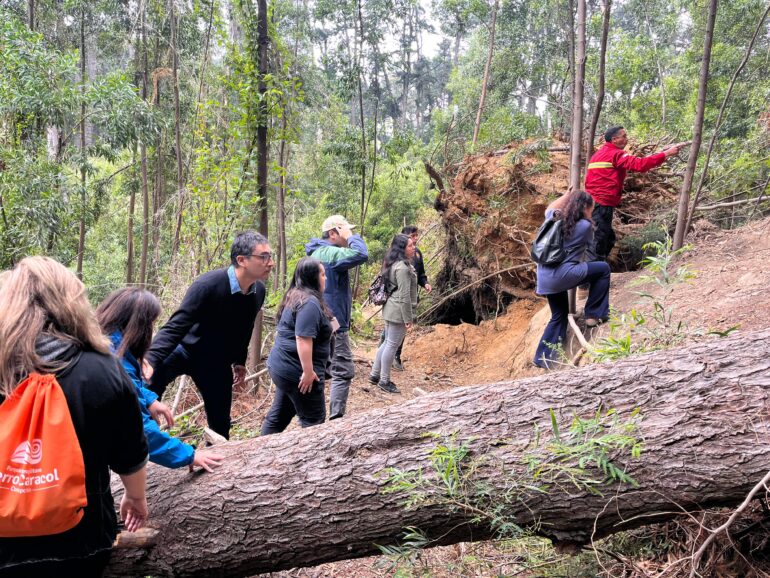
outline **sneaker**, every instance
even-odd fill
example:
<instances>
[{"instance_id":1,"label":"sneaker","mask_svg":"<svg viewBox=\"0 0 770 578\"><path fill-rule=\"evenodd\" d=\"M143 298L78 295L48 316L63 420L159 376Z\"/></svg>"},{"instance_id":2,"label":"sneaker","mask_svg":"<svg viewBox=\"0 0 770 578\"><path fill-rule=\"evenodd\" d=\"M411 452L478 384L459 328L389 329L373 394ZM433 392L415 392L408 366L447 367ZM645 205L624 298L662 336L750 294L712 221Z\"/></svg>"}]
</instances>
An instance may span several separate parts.
<instances>
[{"instance_id":1,"label":"sneaker","mask_svg":"<svg viewBox=\"0 0 770 578\"><path fill-rule=\"evenodd\" d=\"M392 368L397 371L404 371L404 367L400 359L394 358L394 360L392 364Z\"/></svg>"},{"instance_id":2,"label":"sneaker","mask_svg":"<svg viewBox=\"0 0 770 578\"><path fill-rule=\"evenodd\" d=\"M392 381L388 381L387 383L378 383L379 388L386 392L396 394L402 393Z\"/></svg>"},{"instance_id":3,"label":"sneaker","mask_svg":"<svg viewBox=\"0 0 770 578\"><path fill-rule=\"evenodd\" d=\"M368 382L373 385L378 385L380 380L379 376L375 376L371 374L368 377Z\"/></svg>"}]
</instances>

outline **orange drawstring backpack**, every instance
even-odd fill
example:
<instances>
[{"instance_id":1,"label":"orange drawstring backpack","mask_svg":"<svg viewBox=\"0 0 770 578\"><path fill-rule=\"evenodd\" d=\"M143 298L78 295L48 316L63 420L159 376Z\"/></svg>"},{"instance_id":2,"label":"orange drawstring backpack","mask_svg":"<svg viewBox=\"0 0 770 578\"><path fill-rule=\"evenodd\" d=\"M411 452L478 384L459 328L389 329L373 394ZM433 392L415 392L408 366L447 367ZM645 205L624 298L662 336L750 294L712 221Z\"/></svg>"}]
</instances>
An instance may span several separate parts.
<instances>
[{"instance_id":1,"label":"orange drawstring backpack","mask_svg":"<svg viewBox=\"0 0 770 578\"><path fill-rule=\"evenodd\" d=\"M5 431L0 442L0 537L22 537L58 534L76 526L82 518L87 501L85 485L85 469L83 456L64 394L55 376L31 373L0 406L0 423Z\"/></svg>"}]
</instances>

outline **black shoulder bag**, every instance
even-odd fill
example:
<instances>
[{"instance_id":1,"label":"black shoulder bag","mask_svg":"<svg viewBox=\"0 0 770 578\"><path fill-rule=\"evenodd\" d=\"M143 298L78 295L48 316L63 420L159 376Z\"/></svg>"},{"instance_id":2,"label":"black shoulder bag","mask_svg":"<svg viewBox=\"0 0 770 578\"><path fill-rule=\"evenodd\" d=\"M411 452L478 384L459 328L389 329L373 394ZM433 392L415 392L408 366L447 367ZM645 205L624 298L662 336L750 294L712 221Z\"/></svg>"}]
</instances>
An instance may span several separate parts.
<instances>
[{"instance_id":1,"label":"black shoulder bag","mask_svg":"<svg viewBox=\"0 0 770 578\"><path fill-rule=\"evenodd\" d=\"M539 228L532 244L531 253L531 257L533 261L541 265L550 266L554 266L563 262L567 255L564 249L563 228L563 220L552 217L544 222Z\"/></svg>"}]
</instances>

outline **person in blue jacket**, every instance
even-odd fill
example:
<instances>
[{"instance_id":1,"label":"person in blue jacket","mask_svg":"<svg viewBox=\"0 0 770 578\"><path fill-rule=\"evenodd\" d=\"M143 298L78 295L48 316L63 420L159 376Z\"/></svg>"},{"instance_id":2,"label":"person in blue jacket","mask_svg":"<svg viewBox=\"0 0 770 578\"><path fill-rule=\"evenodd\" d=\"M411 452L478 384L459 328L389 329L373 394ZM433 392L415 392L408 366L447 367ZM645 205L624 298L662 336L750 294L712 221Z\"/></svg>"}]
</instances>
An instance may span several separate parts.
<instances>
[{"instance_id":1,"label":"person in blue jacket","mask_svg":"<svg viewBox=\"0 0 770 578\"><path fill-rule=\"evenodd\" d=\"M143 289L134 287L120 289L110 294L97 308L97 318L103 331L110 339L112 351L121 362L124 369L134 384L137 393L143 421L143 428L148 443L150 461L169 468L188 466L191 472L196 465L210 472L221 464L222 456L212 453L202 452L161 430L159 422L162 415L168 426L173 425L173 415L167 406L159 401L157 394L148 389L141 376L141 360L151 344L153 324L160 315L161 308L156 296Z\"/></svg>"},{"instance_id":2,"label":"person in blue jacket","mask_svg":"<svg viewBox=\"0 0 770 578\"><path fill-rule=\"evenodd\" d=\"M538 367L551 369L559 362L560 350L566 343L569 309L568 290L583 284L590 284L589 294L584 310L586 326L593 327L607 320L609 316L610 267L605 261L585 261L594 237L594 223L592 219L594 204L592 197L584 191L575 191L566 194L549 204L545 212L545 219L557 218L562 220L563 246L567 257L559 264L552 266L538 264L536 294L546 296L552 315L537 348L533 362Z\"/></svg>"},{"instance_id":3,"label":"person in blue jacket","mask_svg":"<svg viewBox=\"0 0 770 578\"><path fill-rule=\"evenodd\" d=\"M322 223L322 238L313 238L305 246L306 254L320 261L324 266L326 278L326 287L324 293L324 299L336 319L332 324L336 332L334 337L331 364L330 405L329 420L344 417L350 384L355 375L355 371L349 337L352 303L349 270L368 261L368 249L362 237L351 232L354 227L342 215L332 215Z\"/></svg>"}]
</instances>

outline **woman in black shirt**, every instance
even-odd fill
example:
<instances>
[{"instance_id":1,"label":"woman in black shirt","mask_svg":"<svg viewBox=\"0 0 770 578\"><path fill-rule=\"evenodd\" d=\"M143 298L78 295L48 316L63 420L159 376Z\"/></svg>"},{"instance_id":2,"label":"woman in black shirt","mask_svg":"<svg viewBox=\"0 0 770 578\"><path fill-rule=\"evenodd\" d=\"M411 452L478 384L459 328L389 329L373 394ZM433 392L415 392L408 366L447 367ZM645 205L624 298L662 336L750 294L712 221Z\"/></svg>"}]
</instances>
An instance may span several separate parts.
<instances>
[{"instance_id":1,"label":"woman in black shirt","mask_svg":"<svg viewBox=\"0 0 770 578\"><path fill-rule=\"evenodd\" d=\"M325 421L324 372L330 353L333 317L323 298L326 280L324 268L320 261L306 256L298 262L289 288L282 301L277 314L278 321L275 342L268 359L268 366L271 377L276 386L275 399L263 423L261 433L265 435L284 431L296 414L302 427L321 424Z\"/></svg>"},{"instance_id":2,"label":"woman in black shirt","mask_svg":"<svg viewBox=\"0 0 770 578\"><path fill-rule=\"evenodd\" d=\"M125 491L120 504L120 514L128 531L135 531L143 525L148 515L145 493L147 449L137 397L133 385L109 350L109 341L103 336L86 296L85 288L73 273L51 258L27 257L3 276L0 285L0 393L0 401L12 395L20 381L33 373L54 374L62 390L83 457L87 503L82 519L71 529L51 535L0 538L0 577L35 576L102 576L117 532L117 518L110 488L110 469L120 475ZM4 498L0 491L0 505Z\"/></svg>"}]
</instances>

